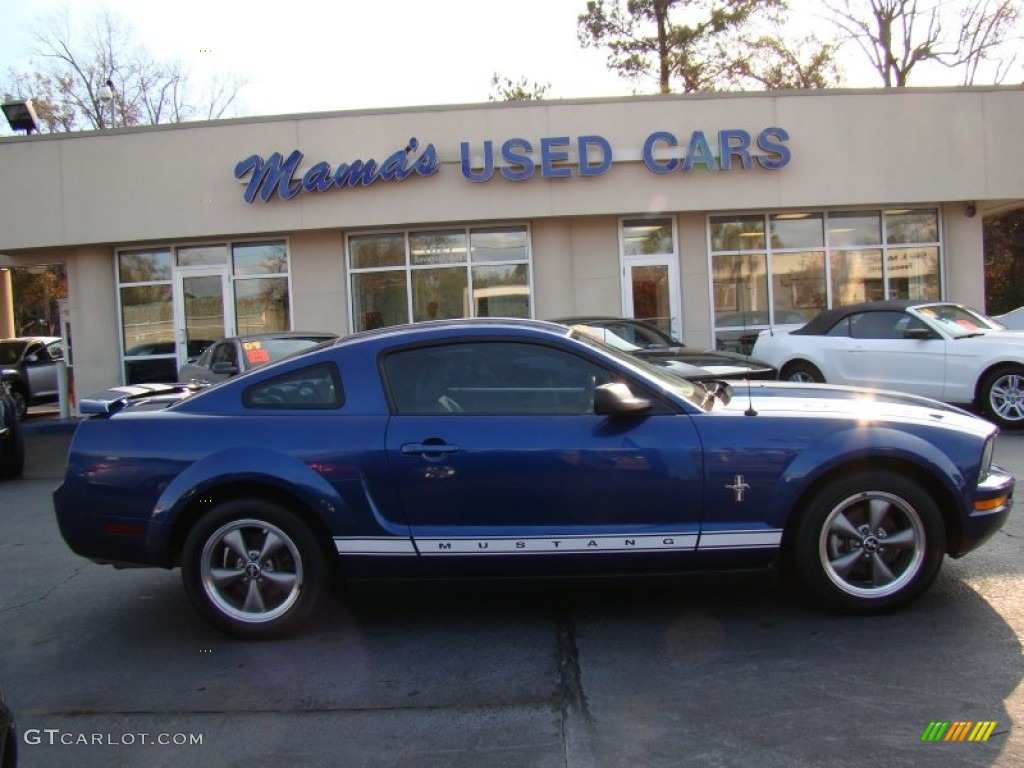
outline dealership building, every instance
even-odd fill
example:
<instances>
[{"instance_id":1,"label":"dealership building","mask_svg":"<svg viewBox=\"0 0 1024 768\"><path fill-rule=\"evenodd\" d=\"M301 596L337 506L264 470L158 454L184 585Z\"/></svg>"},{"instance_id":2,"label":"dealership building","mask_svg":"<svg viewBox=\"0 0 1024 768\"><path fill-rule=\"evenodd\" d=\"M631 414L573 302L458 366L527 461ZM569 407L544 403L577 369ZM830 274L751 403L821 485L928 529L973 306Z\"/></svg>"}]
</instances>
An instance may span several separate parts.
<instances>
[{"instance_id":1,"label":"dealership building","mask_svg":"<svg viewBox=\"0 0 1024 768\"><path fill-rule=\"evenodd\" d=\"M0 138L0 337L12 335L10 269L62 264L69 285L64 324L72 340L74 389L83 396L121 383L174 378L180 362L220 336L289 329L346 333L433 318L505 316L544 318L621 314L653 320L692 346L744 349L752 331L772 325L791 326L827 307L882 298L949 299L984 309L982 218L1024 206L1024 87L739 93L442 106L265 117L78 133Z\"/></svg>"}]
</instances>

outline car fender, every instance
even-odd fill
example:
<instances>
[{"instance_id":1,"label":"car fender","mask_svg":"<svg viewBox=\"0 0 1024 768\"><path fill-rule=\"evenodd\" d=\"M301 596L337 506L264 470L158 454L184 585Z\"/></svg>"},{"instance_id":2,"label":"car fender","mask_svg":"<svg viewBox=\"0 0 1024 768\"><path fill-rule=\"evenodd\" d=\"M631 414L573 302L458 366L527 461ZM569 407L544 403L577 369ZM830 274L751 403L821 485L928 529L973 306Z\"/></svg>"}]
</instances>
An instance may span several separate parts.
<instances>
[{"instance_id":1,"label":"car fender","mask_svg":"<svg viewBox=\"0 0 1024 768\"><path fill-rule=\"evenodd\" d=\"M285 453L262 447L234 447L208 455L191 465L173 479L161 493L155 506L147 535L146 547L156 556L169 555L171 538L182 515L206 494L226 485L247 484L272 487L296 499L318 519L325 529L336 535L367 534L409 536L407 526L387 522L379 513L369 491L369 485L363 477L358 477L369 504L370 515L356 515L335 486L305 463Z\"/></svg>"},{"instance_id":2,"label":"car fender","mask_svg":"<svg viewBox=\"0 0 1024 768\"><path fill-rule=\"evenodd\" d=\"M940 483L949 496L955 499L961 513L966 512L968 492L967 481L961 469L944 453L921 436L889 428L862 429L857 424L831 432L821 440L808 445L794 457L780 477L772 499L771 520L794 520L802 497L822 479L849 465L868 461L879 465L901 460L917 467L934 482Z\"/></svg>"}]
</instances>

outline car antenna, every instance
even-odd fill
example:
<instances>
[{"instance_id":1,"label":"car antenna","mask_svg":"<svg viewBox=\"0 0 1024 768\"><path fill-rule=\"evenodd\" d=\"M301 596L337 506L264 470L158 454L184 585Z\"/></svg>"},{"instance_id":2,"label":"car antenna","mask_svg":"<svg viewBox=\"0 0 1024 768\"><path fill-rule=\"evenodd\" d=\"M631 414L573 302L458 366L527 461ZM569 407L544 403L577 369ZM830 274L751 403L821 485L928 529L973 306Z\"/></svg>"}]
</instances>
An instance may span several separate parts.
<instances>
[{"instance_id":1,"label":"car antenna","mask_svg":"<svg viewBox=\"0 0 1024 768\"><path fill-rule=\"evenodd\" d=\"M758 414L753 404L752 391L752 383L749 378L747 381L748 406L744 414L746 416L757 416Z\"/></svg>"}]
</instances>

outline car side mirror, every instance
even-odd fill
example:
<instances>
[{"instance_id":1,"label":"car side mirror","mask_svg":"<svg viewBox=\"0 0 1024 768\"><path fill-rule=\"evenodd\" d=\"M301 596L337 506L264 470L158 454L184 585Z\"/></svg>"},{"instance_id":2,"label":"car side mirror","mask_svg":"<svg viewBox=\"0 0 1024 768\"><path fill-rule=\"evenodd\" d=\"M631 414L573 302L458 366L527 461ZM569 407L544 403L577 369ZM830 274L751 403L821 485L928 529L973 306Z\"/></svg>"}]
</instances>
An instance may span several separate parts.
<instances>
[{"instance_id":1,"label":"car side mirror","mask_svg":"<svg viewBox=\"0 0 1024 768\"><path fill-rule=\"evenodd\" d=\"M239 374L239 368L235 364L228 362L217 362L219 363L214 363L211 369L214 374L233 376Z\"/></svg>"},{"instance_id":2,"label":"car side mirror","mask_svg":"<svg viewBox=\"0 0 1024 768\"><path fill-rule=\"evenodd\" d=\"M926 328L917 327L904 330L902 338L914 340L923 340L932 338L932 332Z\"/></svg>"},{"instance_id":3,"label":"car side mirror","mask_svg":"<svg viewBox=\"0 0 1024 768\"><path fill-rule=\"evenodd\" d=\"M624 415L637 415L649 412L652 406L650 400L635 396L626 384L620 383L609 383L597 387L594 392L594 413L598 415L607 415L611 416Z\"/></svg>"}]
</instances>

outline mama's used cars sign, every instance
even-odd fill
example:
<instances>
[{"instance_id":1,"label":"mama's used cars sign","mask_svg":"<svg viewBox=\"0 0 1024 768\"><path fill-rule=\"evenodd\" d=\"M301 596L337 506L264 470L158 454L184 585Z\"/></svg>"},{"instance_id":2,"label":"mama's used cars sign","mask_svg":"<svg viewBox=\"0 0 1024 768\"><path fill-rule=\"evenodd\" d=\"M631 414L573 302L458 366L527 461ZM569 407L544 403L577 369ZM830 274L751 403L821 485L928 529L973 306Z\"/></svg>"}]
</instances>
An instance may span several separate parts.
<instances>
[{"instance_id":1,"label":"mama's used cars sign","mask_svg":"<svg viewBox=\"0 0 1024 768\"><path fill-rule=\"evenodd\" d=\"M716 133L714 146L704 131L695 131L683 140L668 131L656 131L646 136L638 157L633 152L616 154L608 140L598 135L544 137L536 141L512 137L499 145L488 139L475 147L469 142L460 143L460 169L464 180L480 183L500 177L512 181L523 181L536 176L547 179L606 175L615 161L640 160L651 173L667 174L703 168L710 171L750 170L756 166L768 170L779 170L791 162L787 130L771 126L755 134L743 129L725 129ZM381 159L358 159L333 165L322 160L300 171L304 154L296 149L286 157L277 151L268 156L252 155L235 165L234 176L247 184L243 197L246 202L268 201L275 195L287 201L303 193L325 192L337 188L363 187L386 181L399 182L413 176L433 176L443 167L433 143L422 147L416 138L411 138L406 146Z\"/></svg>"}]
</instances>

